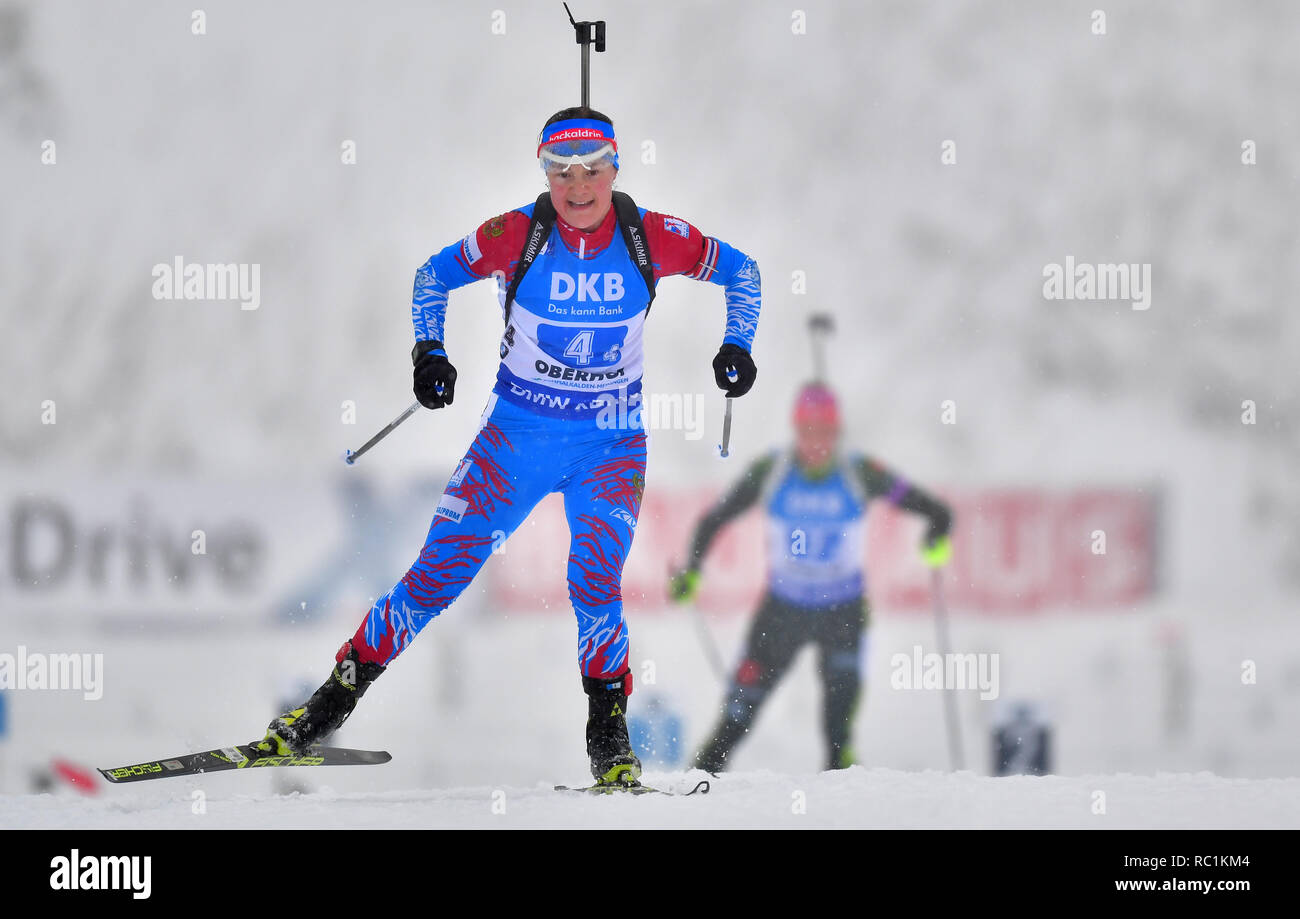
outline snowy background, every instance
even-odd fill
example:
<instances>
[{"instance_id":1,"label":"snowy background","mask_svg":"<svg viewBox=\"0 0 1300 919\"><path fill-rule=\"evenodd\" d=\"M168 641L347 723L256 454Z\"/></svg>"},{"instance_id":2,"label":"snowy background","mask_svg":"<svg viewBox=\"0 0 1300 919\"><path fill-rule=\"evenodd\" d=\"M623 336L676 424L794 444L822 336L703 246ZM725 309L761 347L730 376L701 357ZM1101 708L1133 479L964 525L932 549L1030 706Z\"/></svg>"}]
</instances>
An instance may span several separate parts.
<instances>
[{"instance_id":1,"label":"snowy background","mask_svg":"<svg viewBox=\"0 0 1300 919\"><path fill-rule=\"evenodd\" d=\"M814 663L805 655L762 716L736 767L785 803L799 783L857 781L861 796L987 789L970 818L917 817L927 825L1084 824L1096 776L1202 773L1255 781L1295 776L1300 747L1300 488L1296 484L1297 223L1296 6L1290 3L1110 2L1104 35L1094 34L1093 3L803 3L805 35L788 3L580 3L577 15L609 20L609 53L593 56L592 104L613 117L624 154L618 185L645 206L682 217L754 255L765 278L754 393L737 403L730 464L713 455L722 407L708 370L724 323L719 289L676 278L663 282L647 331L647 389L705 395L705 438L660 431L652 440L648 492L723 488L757 452L785 441L788 401L812 369L805 331L810 313L833 312L832 380L845 396L848 439L935 490L1127 488L1160 495L1158 592L1120 609L952 610L954 650L1001 654L1002 698L959 695L969 777L937 778L949 766L939 693L891 690L890 656L933 641L932 620L877 605L855 747L865 768L846 778L822 776ZM532 151L546 116L577 101L578 51L559 3L203 3L207 34L192 34L192 4L0 0L0 348L0 648L104 653L107 690L98 703L57 692L1 692L0 792L23 795L53 756L101 767L258 737L279 698L317 685L373 595L388 589L416 553L440 488L472 436L495 370L500 314L488 284L453 293L446 337L460 376L453 409L418 415L351 470L338 461L411 402L409 298L414 269L434 251L544 190ZM408 789L443 826L434 789L582 781L584 704L573 669L573 622L565 610L501 609L491 586L510 566L510 548L376 686L339 740L393 751L392 765L318 778L341 795ZM706 735L720 695L688 616L646 597L629 603L634 665L655 664L634 703L658 701L682 721L681 757ZM1001 803L1040 779L988 780L990 727L1014 700L1032 701L1055 730L1056 772L1077 779L1079 815ZM1173 780L1164 805L1136 812L1127 825L1300 824L1296 782L1253 785L1236 811L1207 775ZM261 306L153 299L151 269L174 260L261 265ZM1152 305L1043 299L1044 264L1082 260L1152 265ZM0 796L0 826L74 821L78 813ZM748 610L707 611L728 660L740 645ZM270 777L212 777L201 783L213 796L270 792ZM135 790L140 808L189 808L184 790ZM846 825L908 823L863 806ZM193 529L209 533L209 555L188 553ZM957 424L940 423L943 400L956 401ZM1243 401L1256 403L1256 424L1242 424Z\"/></svg>"}]
</instances>

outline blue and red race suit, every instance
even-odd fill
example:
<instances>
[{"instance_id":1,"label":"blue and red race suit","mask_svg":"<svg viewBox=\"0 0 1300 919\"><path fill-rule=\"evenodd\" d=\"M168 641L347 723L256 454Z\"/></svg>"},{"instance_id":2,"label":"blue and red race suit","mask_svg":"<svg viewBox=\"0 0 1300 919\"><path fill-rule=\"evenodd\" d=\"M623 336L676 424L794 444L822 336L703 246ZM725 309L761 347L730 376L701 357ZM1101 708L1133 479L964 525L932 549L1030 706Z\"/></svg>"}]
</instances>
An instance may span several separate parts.
<instances>
[{"instance_id":1,"label":"blue and red race suit","mask_svg":"<svg viewBox=\"0 0 1300 919\"><path fill-rule=\"evenodd\" d=\"M545 247L527 271L517 291L501 343L498 376L475 439L454 472L438 504L422 551L398 584L375 603L351 641L362 661L387 665L467 587L491 553L549 492L562 492L571 536L568 564L568 593L578 621L578 664L583 677L609 677L626 674L629 648L621 591L621 572L634 535L646 473L646 440L638 412L609 412L613 405L639 402L642 368L642 332L650 297L611 209L599 227L586 232L557 219ZM760 275L754 259L681 219L640 209L656 280L677 274L725 287L726 315L723 341L751 350L760 308ZM449 290L495 276L503 305L531 223L532 204L498 216L430 258L416 273L412 310L416 341L445 341L444 323ZM611 415L625 422L609 425Z\"/></svg>"}]
</instances>

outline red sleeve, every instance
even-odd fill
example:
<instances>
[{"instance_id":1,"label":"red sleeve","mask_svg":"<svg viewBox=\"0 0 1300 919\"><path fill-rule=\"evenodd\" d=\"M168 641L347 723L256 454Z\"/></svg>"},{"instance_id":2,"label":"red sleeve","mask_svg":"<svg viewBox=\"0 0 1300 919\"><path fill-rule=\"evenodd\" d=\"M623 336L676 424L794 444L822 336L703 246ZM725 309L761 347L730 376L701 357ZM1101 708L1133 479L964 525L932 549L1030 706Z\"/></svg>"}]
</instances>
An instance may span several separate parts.
<instances>
[{"instance_id":1,"label":"red sleeve","mask_svg":"<svg viewBox=\"0 0 1300 919\"><path fill-rule=\"evenodd\" d=\"M467 270L481 278L487 277L497 271L502 271L509 278L521 253L531 222L530 218L520 211L514 210L487 220L463 241L457 258Z\"/></svg>"},{"instance_id":2,"label":"red sleeve","mask_svg":"<svg viewBox=\"0 0 1300 919\"><path fill-rule=\"evenodd\" d=\"M684 220L667 215L646 211L643 221L648 244L653 257L656 280L669 276L691 273L699 266L704 250L705 236L701 231Z\"/></svg>"}]
</instances>

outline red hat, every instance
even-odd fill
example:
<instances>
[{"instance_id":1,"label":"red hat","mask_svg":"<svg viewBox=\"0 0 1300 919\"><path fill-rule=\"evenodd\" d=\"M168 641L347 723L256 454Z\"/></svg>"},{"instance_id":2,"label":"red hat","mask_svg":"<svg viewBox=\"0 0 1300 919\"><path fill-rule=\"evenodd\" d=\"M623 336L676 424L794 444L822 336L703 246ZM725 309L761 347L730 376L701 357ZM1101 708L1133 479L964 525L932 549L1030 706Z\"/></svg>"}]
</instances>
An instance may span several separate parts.
<instances>
[{"instance_id":1,"label":"red hat","mask_svg":"<svg viewBox=\"0 0 1300 919\"><path fill-rule=\"evenodd\" d=\"M821 423L838 428L841 422L837 399L832 390L822 383L810 383L803 386L798 395L794 404L793 421L798 426L810 423Z\"/></svg>"}]
</instances>

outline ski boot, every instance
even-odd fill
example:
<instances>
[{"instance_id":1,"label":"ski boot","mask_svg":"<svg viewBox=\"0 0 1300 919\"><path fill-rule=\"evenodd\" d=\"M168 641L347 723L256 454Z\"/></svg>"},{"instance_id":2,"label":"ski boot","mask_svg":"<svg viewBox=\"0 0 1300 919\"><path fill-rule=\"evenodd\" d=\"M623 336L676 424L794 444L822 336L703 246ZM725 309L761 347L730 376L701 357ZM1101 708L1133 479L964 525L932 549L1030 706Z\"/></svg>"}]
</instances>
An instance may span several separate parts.
<instances>
[{"instance_id":1,"label":"ski boot","mask_svg":"<svg viewBox=\"0 0 1300 919\"><path fill-rule=\"evenodd\" d=\"M837 749L833 749L830 755L826 771L830 771L846 769L856 764L856 755L849 747L845 746Z\"/></svg>"},{"instance_id":2,"label":"ski boot","mask_svg":"<svg viewBox=\"0 0 1300 919\"><path fill-rule=\"evenodd\" d=\"M323 741L342 725L371 684L386 668L374 663L361 663L349 640L340 650L330 677L303 705L282 714L270 723L265 738L252 746L265 755L301 754Z\"/></svg>"},{"instance_id":3,"label":"ski boot","mask_svg":"<svg viewBox=\"0 0 1300 919\"><path fill-rule=\"evenodd\" d=\"M727 768L727 762L728 750L722 749L715 739L697 753L692 762L692 768L703 770L716 777Z\"/></svg>"},{"instance_id":4,"label":"ski boot","mask_svg":"<svg viewBox=\"0 0 1300 919\"><path fill-rule=\"evenodd\" d=\"M729 716L720 721L706 744L696 753L692 763L693 768L701 769L716 777L729 768L732 751L748 732L749 716L739 721ZM745 713L752 717L752 710Z\"/></svg>"},{"instance_id":5,"label":"ski boot","mask_svg":"<svg viewBox=\"0 0 1300 919\"><path fill-rule=\"evenodd\" d=\"M592 774L598 785L635 787L639 785L641 762L632 750L626 720L627 699L631 689L631 672L627 671L619 676L608 678L583 677L583 687L589 699L589 711L586 727L586 743Z\"/></svg>"}]
</instances>

